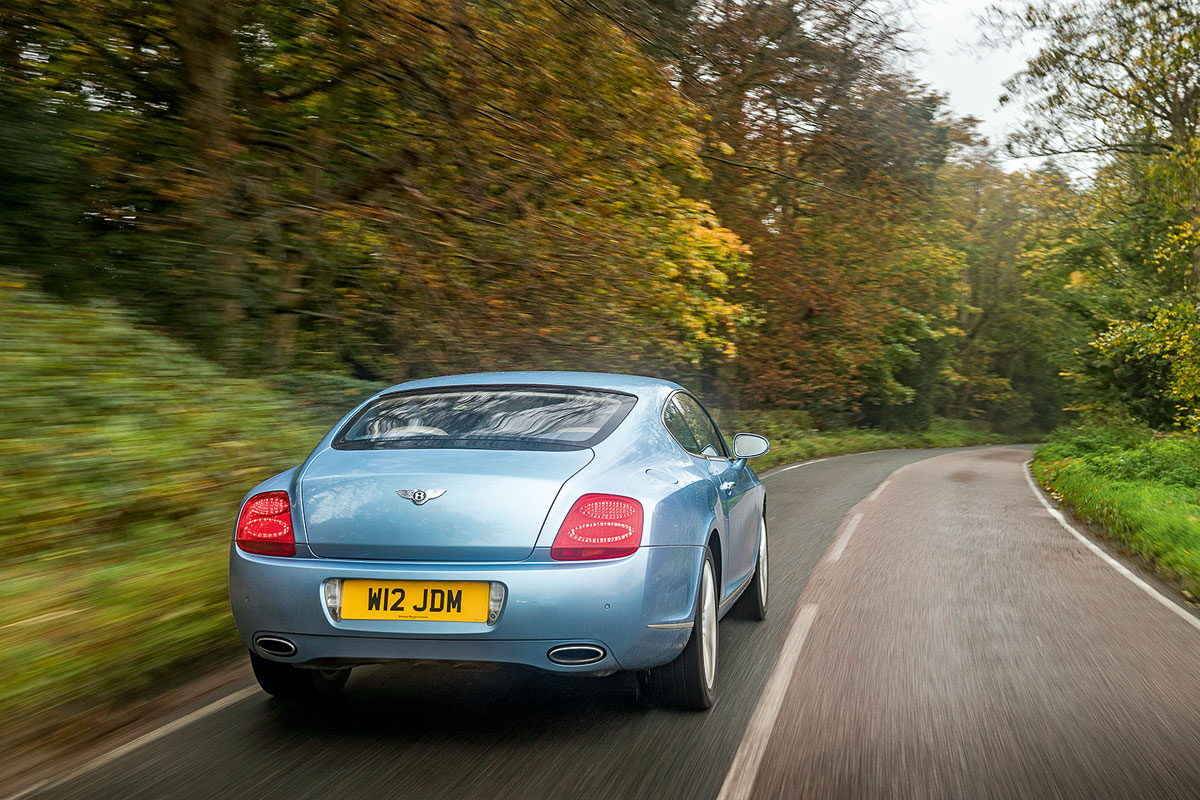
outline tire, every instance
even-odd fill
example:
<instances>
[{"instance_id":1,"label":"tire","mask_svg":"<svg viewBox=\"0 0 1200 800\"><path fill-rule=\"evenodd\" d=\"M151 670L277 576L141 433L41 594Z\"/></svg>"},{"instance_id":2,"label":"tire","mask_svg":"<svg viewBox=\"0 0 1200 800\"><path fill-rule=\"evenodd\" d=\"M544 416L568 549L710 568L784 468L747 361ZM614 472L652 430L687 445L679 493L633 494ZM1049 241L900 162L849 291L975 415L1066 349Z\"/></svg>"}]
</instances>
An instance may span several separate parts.
<instances>
[{"instance_id":1,"label":"tire","mask_svg":"<svg viewBox=\"0 0 1200 800\"><path fill-rule=\"evenodd\" d=\"M270 661L251 652L250 657L252 667L256 680L264 691L281 700L290 701L298 701L332 697L338 694L347 682L351 671L350 667L328 670L304 669L288 664Z\"/></svg>"},{"instance_id":2,"label":"tire","mask_svg":"<svg viewBox=\"0 0 1200 800\"><path fill-rule=\"evenodd\" d=\"M765 516L760 522L758 555L754 575L743 597L742 604L752 620L761 621L766 619L768 607L769 569L767 530Z\"/></svg>"},{"instance_id":3,"label":"tire","mask_svg":"<svg viewBox=\"0 0 1200 800\"><path fill-rule=\"evenodd\" d=\"M715 566L711 552L707 550L698 583L696 609L693 621L692 634L682 653L674 661L639 674L639 685L645 698L655 704L679 709L698 710L708 709L714 704L717 667L719 602Z\"/></svg>"}]
</instances>

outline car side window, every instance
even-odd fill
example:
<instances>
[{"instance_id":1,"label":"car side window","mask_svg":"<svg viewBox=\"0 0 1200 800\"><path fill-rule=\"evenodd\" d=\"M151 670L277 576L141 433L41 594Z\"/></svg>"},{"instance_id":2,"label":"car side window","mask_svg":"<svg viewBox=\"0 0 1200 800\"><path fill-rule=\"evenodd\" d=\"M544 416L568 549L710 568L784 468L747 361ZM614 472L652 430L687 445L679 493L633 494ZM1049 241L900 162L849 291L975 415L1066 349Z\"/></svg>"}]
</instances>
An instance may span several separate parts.
<instances>
[{"instance_id":1,"label":"car side window","mask_svg":"<svg viewBox=\"0 0 1200 800\"><path fill-rule=\"evenodd\" d=\"M678 395L669 400L663 412L663 421L665 426L671 434L684 449L691 453L700 455L700 448L697 444L696 439L684 417L683 411L677 403Z\"/></svg>"},{"instance_id":2,"label":"car side window","mask_svg":"<svg viewBox=\"0 0 1200 800\"><path fill-rule=\"evenodd\" d=\"M675 396L673 400L678 402L682 415L693 435L699 449L690 451L700 455L715 457L728 457L728 452L724 440L715 424L705 410L695 398L689 395L680 393Z\"/></svg>"}]
</instances>

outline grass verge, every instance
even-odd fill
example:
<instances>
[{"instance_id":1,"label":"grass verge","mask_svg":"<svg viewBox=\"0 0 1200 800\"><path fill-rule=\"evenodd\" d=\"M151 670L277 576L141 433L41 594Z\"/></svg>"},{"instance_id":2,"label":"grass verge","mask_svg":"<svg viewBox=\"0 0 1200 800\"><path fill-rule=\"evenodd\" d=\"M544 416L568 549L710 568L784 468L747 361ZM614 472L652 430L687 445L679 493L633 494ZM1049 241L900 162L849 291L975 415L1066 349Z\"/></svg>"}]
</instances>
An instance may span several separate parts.
<instances>
[{"instance_id":1,"label":"grass verge","mask_svg":"<svg viewBox=\"0 0 1200 800\"><path fill-rule=\"evenodd\" d=\"M301 461L331 421L263 382L232 379L162 336L140 329L112 306L64 307L25 287L21 278L0 273L0 382L6 389L0 393L0 541L6 556L0 564L0 716L47 729L156 685L237 651L240 646L229 615L226 584L226 555L238 499L259 480ZM345 382L327 388L326 394L365 393ZM13 737L31 733L24 725L4 727Z\"/></svg>"},{"instance_id":2,"label":"grass verge","mask_svg":"<svg viewBox=\"0 0 1200 800\"><path fill-rule=\"evenodd\" d=\"M1081 518L1098 524L1167 577L1177 580L1188 593L1200 598L1200 438L1185 434L1161 435L1133 425L1091 426L1056 431L1035 453L1032 470L1041 485L1064 502L1072 505Z\"/></svg>"}]
</instances>

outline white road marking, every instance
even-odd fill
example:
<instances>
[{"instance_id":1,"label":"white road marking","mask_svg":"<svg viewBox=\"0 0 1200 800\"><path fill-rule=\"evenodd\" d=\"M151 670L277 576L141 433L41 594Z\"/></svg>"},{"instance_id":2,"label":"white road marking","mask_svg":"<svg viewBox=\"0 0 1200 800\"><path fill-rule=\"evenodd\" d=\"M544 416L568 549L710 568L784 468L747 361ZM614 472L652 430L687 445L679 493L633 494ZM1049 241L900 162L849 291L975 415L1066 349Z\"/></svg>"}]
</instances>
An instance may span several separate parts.
<instances>
[{"instance_id":1,"label":"white road marking","mask_svg":"<svg viewBox=\"0 0 1200 800\"><path fill-rule=\"evenodd\" d=\"M1052 507L1034 481L1030 470L1031 460L1024 463L1024 475L1033 493L1054 519L1090 550L1152 598L1173 612L1194 628L1200 631L1200 620L1149 584L1107 553L1066 521L1064 515L1058 510Z\"/></svg>"},{"instance_id":2,"label":"white road marking","mask_svg":"<svg viewBox=\"0 0 1200 800\"><path fill-rule=\"evenodd\" d=\"M829 554L828 561L833 562L838 561L842 555L852 535L863 517L863 513L858 513L852 518L850 522L839 536Z\"/></svg>"},{"instance_id":3,"label":"white road marking","mask_svg":"<svg viewBox=\"0 0 1200 800\"><path fill-rule=\"evenodd\" d=\"M874 501L890 483L890 479L884 481L868 496L867 500L870 502Z\"/></svg>"},{"instance_id":4,"label":"white road marking","mask_svg":"<svg viewBox=\"0 0 1200 800\"><path fill-rule=\"evenodd\" d=\"M754 711L718 796L718 800L744 800L750 796L758 771L795 670L795 666L818 610L816 604L806 604L799 608L770 678Z\"/></svg>"},{"instance_id":5,"label":"white road marking","mask_svg":"<svg viewBox=\"0 0 1200 800\"><path fill-rule=\"evenodd\" d=\"M85 774L109 764L138 749L173 733L205 717L209 716L259 692L258 686L250 686L232 693L186 715L163 725L127 743L107 752L78 768L58 777L48 779L9 796L4 800L18 800L36 792L45 791L73 780Z\"/></svg>"},{"instance_id":6,"label":"white road marking","mask_svg":"<svg viewBox=\"0 0 1200 800\"><path fill-rule=\"evenodd\" d=\"M773 470L761 477L764 479L797 468L830 460L830 457L811 460Z\"/></svg>"}]
</instances>

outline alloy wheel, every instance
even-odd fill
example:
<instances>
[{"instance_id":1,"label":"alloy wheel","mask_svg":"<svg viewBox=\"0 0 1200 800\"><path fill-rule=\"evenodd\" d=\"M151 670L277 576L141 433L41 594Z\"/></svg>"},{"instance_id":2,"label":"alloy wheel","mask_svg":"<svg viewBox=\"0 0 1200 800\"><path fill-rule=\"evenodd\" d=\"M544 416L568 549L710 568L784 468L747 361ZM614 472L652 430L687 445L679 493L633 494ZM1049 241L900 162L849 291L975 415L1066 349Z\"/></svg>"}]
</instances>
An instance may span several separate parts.
<instances>
[{"instance_id":1,"label":"alloy wheel","mask_svg":"<svg viewBox=\"0 0 1200 800\"><path fill-rule=\"evenodd\" d=\"M715 583L711 564L706 562L702 580L701 599L702 603L700 624L702 640L700 645L706 686L711 689L715 682L717 655L717 613Z\"/></svg>"}]
</instances>

